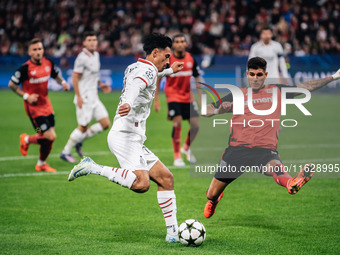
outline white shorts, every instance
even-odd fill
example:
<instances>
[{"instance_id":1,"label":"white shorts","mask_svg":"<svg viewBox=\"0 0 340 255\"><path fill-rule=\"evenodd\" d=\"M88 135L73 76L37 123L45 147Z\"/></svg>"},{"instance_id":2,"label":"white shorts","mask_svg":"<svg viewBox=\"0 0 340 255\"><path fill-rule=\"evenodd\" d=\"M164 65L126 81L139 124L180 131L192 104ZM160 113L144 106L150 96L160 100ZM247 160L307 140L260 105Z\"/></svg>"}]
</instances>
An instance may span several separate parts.
<instances>
[{"instance_id":1,"label":"white shorts","mask_svg":"<svg viewBox=\"0 0 340 255\"><path fill-rule=\"evenodd\" d=\"M77 120L78 124L82 126L86 126L90 123L93 118L97 121L98 121L103 118L108 117L108 113L105 107L101 101L99 100L98 100L94 103L84 103L80 109L76 104L76 112Z\"/></svg>"},{"instance_id":2,"label":"white shorts","mask_svg":"<svg viewBox=\"0 0 340 255\"><path fill-rule=\"evenodd\" d=\"M116 157L119 163L121 168L127 169L132 171L139 170L145 170L149 171L159 159L159 158L152 153L144 144L144 138L140 135L135 133L120 131L115 131L111 130L108 135L107 139L109 147L111 151Z\"/></svg>"}]
</instances>

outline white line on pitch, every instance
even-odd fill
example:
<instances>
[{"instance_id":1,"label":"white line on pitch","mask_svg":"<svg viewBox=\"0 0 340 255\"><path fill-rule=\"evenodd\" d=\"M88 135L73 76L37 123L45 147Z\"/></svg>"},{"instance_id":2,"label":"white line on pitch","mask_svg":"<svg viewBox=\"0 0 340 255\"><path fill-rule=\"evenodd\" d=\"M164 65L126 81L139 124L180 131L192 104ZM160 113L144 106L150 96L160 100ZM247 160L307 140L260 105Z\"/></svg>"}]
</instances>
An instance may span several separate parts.
<instances>
[{"instance_id":1,"label":"white line on pitch","mask_svg":"<svg viewBox=\"0 0 340 255\"><path fill-rule=\"evenodd\" d=\"M296 149L311 148L315 147L322 148L339 148L340 144L302 144L300 145L282 145L278 147L278 150L287 149ZM29 155L25 157L21 156L16 156L0 157L0 162L3 161L23 160L32 159L37 159L38 155ZM203 148L194 148L193 146L192 150L195 151L202 151L207 150L212 151L222 151L226 148L225 147ZM84 154L91 156L94 155L108 155L113 154L108 150L106 151L88 152ZM166 148L162 149L151 149L152 152L157 153L168 153L173 151L173 149L171 148ZM59 154L52 154L48 156L50 157L48 158L57 158L61 155Z\"/></svg>"}]
</instances>

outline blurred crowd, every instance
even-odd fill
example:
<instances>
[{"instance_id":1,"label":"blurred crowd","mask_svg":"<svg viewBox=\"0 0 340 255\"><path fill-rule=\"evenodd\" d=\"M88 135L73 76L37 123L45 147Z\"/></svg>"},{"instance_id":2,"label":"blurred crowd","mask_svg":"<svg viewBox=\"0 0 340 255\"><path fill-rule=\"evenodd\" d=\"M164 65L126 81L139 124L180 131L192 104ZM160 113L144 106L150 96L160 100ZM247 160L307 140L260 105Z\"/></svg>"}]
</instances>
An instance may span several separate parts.
<instances>
[{"instance_id":1,"label":"blurred crowd","mask_svg":"<svg viewBox=\"0 0 340 255\"><path fill-rule=\"evenodd\" d=\"M281 43L287 55L302 56L312 54L340 54L340 0L334 0L189 0L131 0L127 1L97 0L88 1L76 0L0 0L0 55L26 55L27 42L34 37L42 37L47 56L76 56L82 48L82 33L87 30L93 30L98 34L100 54L108 56L123 55L142 55L142 37L152 32L166 33L170 36L180 32L185 35L189 43L189 49L192 54L237 55L247 55L252 44L258 41L260 29L267 26L271 28L275 39Z\"/></svg>"}]
</instances>

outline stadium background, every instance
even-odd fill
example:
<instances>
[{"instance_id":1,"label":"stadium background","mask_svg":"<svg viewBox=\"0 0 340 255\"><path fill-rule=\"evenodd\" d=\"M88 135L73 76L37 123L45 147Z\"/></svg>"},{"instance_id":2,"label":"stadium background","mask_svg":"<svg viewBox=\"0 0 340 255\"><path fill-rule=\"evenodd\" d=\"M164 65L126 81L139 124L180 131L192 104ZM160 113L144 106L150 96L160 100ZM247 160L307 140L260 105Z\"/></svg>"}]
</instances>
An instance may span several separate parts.
<instances>
[{"instance_id":1,"label":"stadium background","mask_svg":"<svg viewBox=\"0 0 340 255\"><path fill-rule=\"evenodd\" d=\"M155 198L156 186L152 185L148 194L138 195L118 187L98 176L91 176L72 183L65 181L72 165L59 160L59 154L76 124L72 92L49 92L56 114L56 128L57 136L49 163L58 170L57 174L35 173L34 168L39 148L31 146L27 158L20 156L18 136L23 132L33 133L32 126L24 112L21 100L13 92L6 89L11 76L18 67L28 59L26 55L26 42L37 35L43 38L47 56L51 57L62 71L64 78L70 81L74 59L81 48L81 35L84 30L93 29L98 33L102 67L101 79L111 84L115 91L109 94L99 93L112 118L118 103L124 68L141 56L141 39L143 35L155 31L173 34L183 31L190 45L190 49L201 66L205 81L210 84L225 82L243 86L240 78L244 75L250 45L258 40L259 31L262 26L269 25L273 30L275 37L284 47L291 77L298 82L331 74L339 68L340 54L340 4L335 0L235 1L231 0L195 1L84 1L57 0L45 1L5 0L0 2L0 87L1 115L0 139L0 254L177 254L277 254L288 250L294 254L339 254L340 204L339 178L315 178L294 197L290 196L269 178L241 179L230 186L214 217L208 220L203 217L206 190L211 179L191 179L189 168L177 169L172 168L171 125L166 119L165 95L161 95L162 107L160 114L152 113L148 121L147 144L173 172L178 206L178 222L193 218L200 220L207 228L207 239L204 245L198 249L188 249L178 245L169 245L164 242L164 223ZM299 120L299 127L295 129L284 129L280 136L279 146L280 156L286 164L301 164L308 160L315 160L319 163L335 164L340 162L339 153L340 143L338 106L339 82L333 82L313 96L307 107L314 115L308 119L296 110L292 109L290 117ZM108 151L105 132L84 144L84 152L99 162L108 165L117 165L117 161ZM214 148L218 159L229 136L227 130L220 145ZM57 87L51 82L51 88Z\"/></svg>"}]
</instances>

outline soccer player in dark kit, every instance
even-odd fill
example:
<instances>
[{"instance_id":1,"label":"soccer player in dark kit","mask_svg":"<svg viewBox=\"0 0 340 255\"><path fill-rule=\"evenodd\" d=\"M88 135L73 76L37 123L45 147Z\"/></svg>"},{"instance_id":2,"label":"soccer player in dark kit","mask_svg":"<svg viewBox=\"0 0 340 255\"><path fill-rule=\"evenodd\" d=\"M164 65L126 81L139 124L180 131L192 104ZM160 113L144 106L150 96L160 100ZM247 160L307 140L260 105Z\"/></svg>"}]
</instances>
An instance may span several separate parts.
<instances>
[{"instance_id":1,"label":"soccer player in dark kit","mask_svg":"<svg viewBox=\"0 0 340 255\"><path fill-rule=\"evenodd\" d=\"M175 62L184 62L183 69L177 73L167 77L164 91L165 93L168 105L168 119L173 122L172 139L174 155L174 166L179 167L184 167L185 165L184 161L182 160L181 153L184 154L189 163L195 163L196 159L190 149L191 145L199 131L199 110L191 89L191 77L194 77L196 82L196 87L200 88L200 83L201 81L199 73L199 68L197 63L190 53L186 51L187 43L184 34L178 34L173 37L173 43L172 48L173 52L170 57L170 65ZM183 146L181 148L181 132L182 120L189 120L190 128ZM160 81L158 80L154 104L154 109L158 112L160 108L160 103L158 95ZM200 99L201 91L198 89L197 92Z\"/></svg>"},{"instance_id":2,"label":"soccer player in dark kit","mask_svg":"<svg viewBox=\"0 0 340 255\"><path fill-rule=\"evenodd\" d=\"M287 188L289 194L295 194L310 180L314 173L315 166L312 164L306 164L293 178L288 174L281 160L277 151L277 147L280 121L266 121L269 120L280 120L281 110L281 89L288 86L279 84L275 85L264 85L267 76L266 67L267 63L263 58L257 57L249 59L247 66L247 75L249 86L252 90L252 97L253 105L256 110L266 110L271 108L273 104L272 100L273 90L277 91L277 107L275 111L267 115L257 115L252 112L246 104L244 107L244 115L232 115L231 123L245 123L245 125L231 125L231 130L229 140L229 146L225 151L219 164L220 169L226 169L226 171L217 171L214 176L206 195L208 199L204 211L204 216L209 219L215 212L217 204L223 196L224 189L232 182L244 173L245 167L257 167L265 174L273 177L277 184ZM231 112L233 107L233 97L231 93L222 98L222 103L211 104L207 106L207 112L206 116L211 116ZM340 78L340 68L334 75L324 78L305 82L296 86L298 88L302 88L311 92L322 87L335 80ZM254 119L263 123L260 127L256 127L248 125L249 121ZM241 90L244 96L245 104L248 100L248 88L242 88ZM298 93L287 93L287 98L292 98L300 94ZM237 171L228 171L228 169L234 169Z\"/></svg>"},{"instance_id":3,"label":"soccer player in dark kit","mask_svg":"<svg viewBox=\"0 0 340 255\"><path fill-rule=\"evenodd\" d=\"M40 144L40 155L37 163L35 167L36 171L55 172L57 171L46 163L46 160L52 148L52 145L56 137L54 126L54 113L51 102L48 97L48 81L50 77L54 78L65 90L70 90L70 86L61 76L55 68L54 63L50 60L44 57L44 50L42 42L40 39L34 39L29 42L28 54L30 55L31 59L17 69L13 76L12 76L8 86L17 94L23 98L26 112L38 134L33 135L21 134L20 137L20 151L23 156L27 155L28 149L30 144ZM22 88L18 87L22 83Z\"/></svg>"}]
</instances>

